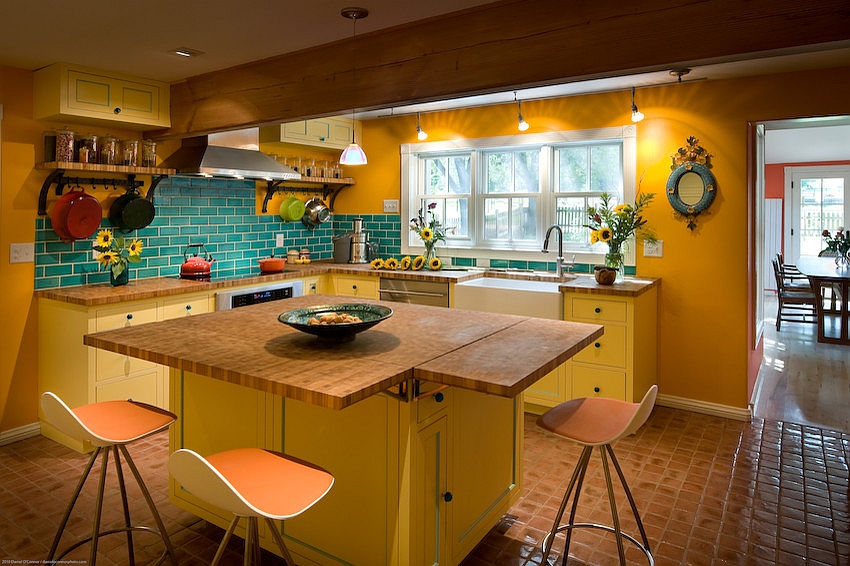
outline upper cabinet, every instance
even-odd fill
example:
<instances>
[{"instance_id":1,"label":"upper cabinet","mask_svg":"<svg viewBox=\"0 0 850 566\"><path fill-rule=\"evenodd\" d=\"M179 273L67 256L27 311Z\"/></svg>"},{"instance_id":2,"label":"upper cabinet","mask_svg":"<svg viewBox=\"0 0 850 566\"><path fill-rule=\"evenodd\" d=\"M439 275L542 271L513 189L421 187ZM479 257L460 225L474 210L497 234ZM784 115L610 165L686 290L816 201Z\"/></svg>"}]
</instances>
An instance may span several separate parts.
<instances>
[{"instance_id":1,"label":"upper cabinet","mask_svg":"<svg viewBox=\"0 0 850 566\"><path fill-rule=\"evenodd\" d=\"M36 71L34 81L34 119L66 120L72 122L109 122L125 128L142 130L171 127L169 110L170 92L168 83L111 73L60 63Z\"/></svg>"},{"instance_id":2,"label":"upper cabinet","mask_svg":"<svg viewBox=\"0 0 850 566\"><path fill-rule=\"evenodd\" d=\"M261 144L269 144L282 143L308 145L315 147L342 150L351 143L353 132L360 140L360 124L351 118L341 117L329 117L288 123L271 126L260 127L259 140Z\"/></svg>"}]
</instances>

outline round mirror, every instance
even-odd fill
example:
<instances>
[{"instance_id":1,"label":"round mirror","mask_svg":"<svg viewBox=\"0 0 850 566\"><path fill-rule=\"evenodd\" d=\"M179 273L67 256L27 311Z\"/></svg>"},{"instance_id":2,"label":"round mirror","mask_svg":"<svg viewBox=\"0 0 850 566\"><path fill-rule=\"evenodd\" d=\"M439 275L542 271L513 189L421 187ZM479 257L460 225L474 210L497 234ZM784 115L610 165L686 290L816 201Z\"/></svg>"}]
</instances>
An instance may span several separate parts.
<instances>
[{"instance_id":1,"label":"round mirror","mask_svg":"<svg viewBox=\"0 0 850 566\"><path fill-rule=\"evenodd\" d=\"M681 176L677 186L679 198L685 204L691 206L695 205L702 199L705 189L702 178L695 172L690 171Z\"/></svg>"},{"instance_id":2,"label":"round mirror","mask_svg":"<svg viewBox=\"0 0 850 566\"><path fill-rule=\"evenodd\" d=\"M703 164L692 162L685 162L674 169L667 181L666 190L669 202L675 211L686 217L689 228L693 230L696 226L695 221L696 216L707 209L713 201L716 194L716 181L710 170Z\"/></svg>"}]
</instances>

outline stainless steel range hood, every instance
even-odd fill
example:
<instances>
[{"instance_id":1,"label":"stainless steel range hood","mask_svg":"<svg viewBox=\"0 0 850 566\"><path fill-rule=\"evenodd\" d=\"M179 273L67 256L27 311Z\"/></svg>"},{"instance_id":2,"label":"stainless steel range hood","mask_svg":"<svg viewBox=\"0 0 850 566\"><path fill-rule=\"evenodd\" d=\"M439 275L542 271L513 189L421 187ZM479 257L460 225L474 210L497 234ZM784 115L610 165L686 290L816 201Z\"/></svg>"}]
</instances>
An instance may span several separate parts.
<instances>
[{"instance_id":1,"label":"stainless steel range hood","mask_svg":"<svg viewBox=\"0 0 850 566\"><path fill-rule=\"evenodd\" d=\"M299 173L279 163L274 159L264 154L257 149L245 149L246 144L242 143L237 146L228 146L229 140L252 135L255 130L258 139L258 129L239 131L236 136L226 134L186 138L182 140L182 146L161 163L160 167L176 169L178 176L194 176L217 177L257 180L296 180L302 178Z\"/></svg>"}]
</instances>

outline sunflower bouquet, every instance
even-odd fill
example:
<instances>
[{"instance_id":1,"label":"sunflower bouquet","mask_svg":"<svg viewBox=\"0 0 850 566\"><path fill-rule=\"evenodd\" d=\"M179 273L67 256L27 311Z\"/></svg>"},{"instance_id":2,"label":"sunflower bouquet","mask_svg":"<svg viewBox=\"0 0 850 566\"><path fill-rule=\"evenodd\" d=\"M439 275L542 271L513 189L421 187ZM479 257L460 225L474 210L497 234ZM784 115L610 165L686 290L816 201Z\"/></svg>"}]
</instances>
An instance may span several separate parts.
<instances>
[{"instance_id":1,"label":"sunflower bouquet","mask_svg":"<svg viewBox=\"0 0 850 566\"><path fill-rule=\"evenodd\" d=\"M128 263L140 263L143 244L139 239L128 240L120 236L115 239L112 230L106 229L99 231L97 235L95 245L92 247L100 253L96 259L104 270L110 268L113 277L117 277L123 273L127 268Z\"/></svg>"},{"instance_id":2,"label":"sunflower bouquet","mask_svg":"<svg viewBox=\"0 0 850 566\"><path fill-rule=\"evenodd\" d=\"M432 210L437 206L437 202L432 202L427 205L427 210L423 215L423 209L419 209L417 217L410 220L410 229L418 235L422 240L425 247L425 253L421 256L414 257L411 262L411 269L415 270L419 270L426 266L433 270L437 270L441 268L442 264L441 260L437 257L435 247L438 242L446 240L446 229L437 219ZM424 218L427 215L429 219Z\"/></svg>"},{"instance_id":3,"label":"sunflower bouquet","mask_svg":"<svg viewBox=\"0 0 850 566\"><path fill-rule=\"evenodd\" d=\"M606 265L618 269L623 268L624 256L623 246L630 237L635 236L645 241L653 242L657 240L653 231L646 225L647 221L641 214L655 196L651 193L641 193L633 205L628 203L613 205L610 194L602 193L599 207L589 206L587 212L589 221L583 226L591 230L590 237L591 245L601 241L608 245L608 252L605 258Z\"/></svg>"}]
</instances>

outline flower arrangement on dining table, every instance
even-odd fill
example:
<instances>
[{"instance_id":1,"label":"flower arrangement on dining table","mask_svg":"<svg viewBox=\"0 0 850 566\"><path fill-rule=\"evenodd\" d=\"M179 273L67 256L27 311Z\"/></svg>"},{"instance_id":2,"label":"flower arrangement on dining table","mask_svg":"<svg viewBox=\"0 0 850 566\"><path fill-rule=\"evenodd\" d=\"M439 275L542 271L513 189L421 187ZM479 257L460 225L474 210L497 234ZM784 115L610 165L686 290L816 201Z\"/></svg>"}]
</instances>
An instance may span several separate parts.
<instances>
[{"instance_id":1,"label":"flower arrangement on dining table","mask_svg":"<svg viewBox=\"0 0 850 566\"><path fill-rule=\"evenodd\" d=\"M618 278L622 276L622 271L624 264L624 247L628 239L634 236L638 239L650 242L657 242L654 231L647 226L647 221L643 216L644 211L654 197L654 193L640 193L634 204L625 203L621 204L614 204L612 196L607 193L601 193L599 206L589 206L587 212L589 221L583 226L590 229L590 244L601 242L608 244L608 251L605 255L605 265L618 270Z\"/></svg>"},{"instance_id":2,"label":"flower arrangement on dining table","mask_svg":"<svg viewBox=\"0 0 850 566\"><path fill-rule=\"evenodd\" d=\"M844 230L844 226L839 226L833 235L830 231L825 229L821 232L827 247L826 249L836 255L836 263L846 265L850 264L850 233Z\"/></svg>"},{"instance_id":3,"label":"flower arrangement on dining table","mask_svg":"<svg viewBox=\"0 0 850 566\"><path fill-rule=\"evenodd\" d=\"M112 230L104 229L98 232L93 248L100 253L96 259L104 270L109 269L115 279L127 270L129 263L140 263L143 244L139 239L127 240L123 236L115 237Z\"/></svg>"}]
</instances>

